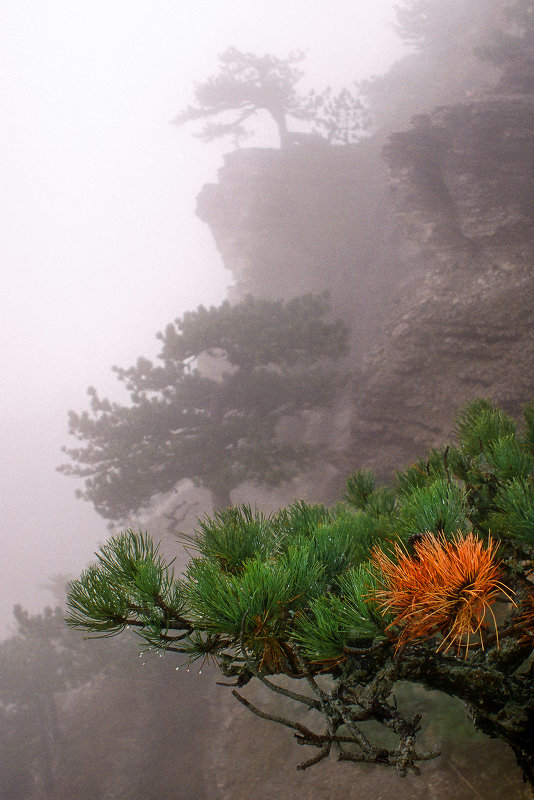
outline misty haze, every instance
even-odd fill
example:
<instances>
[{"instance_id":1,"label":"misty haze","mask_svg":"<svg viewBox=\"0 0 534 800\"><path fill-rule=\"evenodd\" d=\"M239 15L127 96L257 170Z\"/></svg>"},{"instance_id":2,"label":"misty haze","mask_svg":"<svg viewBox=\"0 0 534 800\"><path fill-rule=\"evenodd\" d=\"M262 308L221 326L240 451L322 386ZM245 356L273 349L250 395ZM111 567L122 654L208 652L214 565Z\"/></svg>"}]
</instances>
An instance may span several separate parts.
<instances>
[{"instance_id":1,"label":"misty haze","mask_svg":"<svg viewBox=\"0 0 534 800\"><path fill-rule=\"evenodd\" d=\"M208 800L432 798L523 800L534 795L534 696L531 685L534 626L534 406L533 353L534 3L529 0L385 0L324 3L198 0L197 4L47 0L37 5L24 1L1 8L4 123L2 136L4 202L3 401L4 612L0 620L0 795L7 800L155 798Z\"/></svg>"}]
</instances>

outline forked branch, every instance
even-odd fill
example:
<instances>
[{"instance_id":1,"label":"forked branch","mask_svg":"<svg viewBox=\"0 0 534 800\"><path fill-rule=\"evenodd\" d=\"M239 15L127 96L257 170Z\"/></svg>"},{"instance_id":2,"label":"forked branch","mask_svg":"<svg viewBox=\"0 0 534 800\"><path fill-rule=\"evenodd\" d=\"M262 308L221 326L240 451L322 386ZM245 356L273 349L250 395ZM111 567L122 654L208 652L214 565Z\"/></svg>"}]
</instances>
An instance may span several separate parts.
<instances>
[{"instance_id":1,"label":"forked branch","mask_svg":"<svg viewBox=\"0 0 534 800\"><path fill-rule=\"evenodd\" d=\"M338 685L331 693L321 687L304 660L297 645L293 641L286 644L289 655L298 668L300 676L310 688L314 698L282 687L263 675L245 645L244 632L248 614L245 614L241 625L240 644L245 664L250 673L272 691L319 712L325 723L325 730L319 733L297 721L281 715L264 711L234 689L232 695L252 713L259 717L284 726L293 731L298 744L319 748L318 753L297 765L297 769L304 770L328 757L334 747L337 760L380 764L393 767L403 777L410 770L417 774L421 772L416 762L433 759L438 756L438 751L418 752L415 748L416 735L420 727L420 716L416 715L412 720L405 719L395 706L387 702L397 675L393 662L389 662L379 671L369 685ZM367 720L377 721L399 736L398 746L390 749L373 745L356 723ZM348 750L342 746L347 744L355 746L357 751Z\"/></svg>"}]
</instances>

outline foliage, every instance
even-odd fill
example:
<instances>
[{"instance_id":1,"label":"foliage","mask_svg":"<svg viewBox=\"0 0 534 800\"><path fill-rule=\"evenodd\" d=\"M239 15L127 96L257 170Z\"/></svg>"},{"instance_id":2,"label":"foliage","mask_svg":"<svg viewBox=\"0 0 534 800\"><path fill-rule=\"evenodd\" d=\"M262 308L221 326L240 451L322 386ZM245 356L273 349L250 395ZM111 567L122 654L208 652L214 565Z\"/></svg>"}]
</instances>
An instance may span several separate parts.
<instances>
[{"instance_id":1,"label":"foliage","mask_svg":"<svg viewBox=\"0 0 534 800\"><path fill-rule=\"evenodd\" d=\"M468 0L449 0L445 3L434 0L406 0L397 9L397 30L400 36L423 52L430 53L443 50L456 41L467 40L472 52L479 58L490 62L503 70L501 86L510 90L532 92L534 88L532 76L532 47L534 39L534 4L529 0L488 0L483 4L472 3Z\"/></svg>"},{"instance_id":2,"label":"foliage","mask_svg":"<svg viewBox=\"0 0 534 800\"><path fill-rule=\"evenodd\" d=\"M396 532L404 538L415 535L425 531L438 531L449 537L459 530L465 529L468 523L465 514L465 494L461 488L454 483L441 478L437 478L427 485L415 488L403 497L403 502L396 513Z\"/></svg>"},{"instance_id":3,"label":"foliage","mask_svg":"<svg viewBox=\"0 0 534 800\"><path fill-rule=\"evenodd\" d=\"M177 125L206 118L208 123L197 136L207 142L226 136L232 136L236 145L253 134L244 124L259 111L266 111L276 124L282 147L293 141L287 126L287 117L312 124L312 130L329 142L335 144L346 144L356 141L360 134L363 123L363 109L359 99L348 89L344 87L336 96L329 87L322 93L311 91L303 95L297 91L296 86L304 74L297 66L305 58L302 52L291 52L285 60L269 54L260 56L231 47L219 56L219 72L195 87L195 104L187 107L174 119Z\"/></svg>"},{"instance_id":4,"label":"foliage","mask_svg":"<svg viewBox=\"0 0 534 800\"><path fill-rule=\"evenodd\" d=\"M459 533L449 542L444 535L429 533L414 543L414 551L411 555L396 541L393 558L377 547L371 553L371 561L381 573L382 585L375 593L381 610L395 615L389 627L400 629L401 633L396 648L410 641L429 638L439 633L442 638L437 650L447 651L455 645L458 655L464 647L466 656L473 637L480 633L491 606L502 593L511 600L511 595L499 580L500 573L495 553L495 543L490 540L486 546L472 533L464 537ZM494 627L497 635L496 621L493 616Z\"/></svg>"},{"instance_id":5,"label":"foliage","mask_svg":"<svg viewBox=\"0 0 534 800\"><path fill-rule=\"evenodd\" d=\"M60 786L64 772L65 744L61 723L61 698L88 684L103 667L108 659L117 656L116 650L112 655L98 647L84 647L82 642L75 640L65 627L63 609L45 609L43 613L32 615L17 605L14 610L16 632L0 644L0 765L4 795L12 800L28 800L35 797L50 797L61 796Z\"/></svg>"},{"instance_id":6,"label":"foliage","mask_svg":"<svg viewBox=\"0 0 534 800\"><path fill-rule=\"evenodd\" d=\"M408 681L461 698L477 728L510 744L526 776L532 783L534 750L534 696L527 667L534 640L533 539L532 406L526 407L524 433L509 416L485 399L470 403L456 418L457 443L431 452L428 458L397 474L393 487L378 487L370 472L363 470L348 478L345 502L329 509L298 502L268 517L244 505L202 521L194 537L187 539L200 555L192 560L184 577L178 581L150 547L147 536L130 532L114 539L100 552L98 565L71 585L69 625L101 634L133 624L153 648L182 651L189 659L212 657L226 676L235 678L234 696L255 714L291 728L300 743L316 748L316 754L299 765L302 770L334 753L338 760L392 765L400 775L420 771L420 763L439 755L415 746L421 718L405 716L392 698L396 682ZM258 709L237 690L252 679L322 715L325 725L322 733L294 720ZM378 722L397 737L395 747L372 742L368 721ZM112 585L120 597L120 613L110 607L104 585ZM296 679L295 690L273 679L277 673ZM139 596L139 577L147 568L151 577ZM328 673L332 688L326 689L319 676ZM159 592L167 586L163 606ZM107 612L109 628L102 627Z\"/></svg>"},{"instance_id":7,"label":"foliage","mask_svg":"<svg viewBox=\"0 0 534 800\"><path fill-rule=\"evenodd\" d=\"M217 561L223 571L234 573L239 571L246 560L255 556L266 558L273 552L276 542L269 519L260 512L254 511L248 505L218 510L211 516L198 521L201 537L182 535L183 539L191 545L193 550L197 550L208 559Z\"/></svg>"},{"instance_id":8,"label":"foliage","mask_svg":"<svg viewBox=\"0 0 534 800\"><path fill-rule=\"evenodd\" d=\"M313 447L282 440L278 433L279 422L285 417L330 405L344 378L328 364L347 353L347 328L339 321L327 321L327 296L306 295L286 302L248 299L235 305L225 302L219 307L188 312L158 336L162 343L159 366L142 357L129 369L113 368L130 393L131 405L122 405L99 397L94 387L87 390L91 398L91 412L69 413L69 431L84 445L63 450L76 462L59 468L63 473L85 478L85 488L77 495L93 503L97 512L107 519L122 520L146 506L155 495L173 490L185 478L211 491L215 507L230 506L230 492L245 480L268 486L278 485L308 466L317 452Z\"/></svg>"},{"instance_id":9,"label":"foliage","mask_svg":"<svg viewBox=\"0 0 534 800\"><path fill-rule=\"evenodd\" d=\"M294 639L302 649L303 656L313 664L334 664L339 662L345 650L351 643L356 646L362 645L382 635L384 627L381 619L366 600L370 581L368 572L361 565L340 571L333 593L323 594L310 602L308 612L297 617L295 623Z\"/></svg>"},{"instance_id":10,"label":"foliage","mask_svg":"<svg viewBox=\"0 0 534 800\"><path fill-rule=\"evenodd\" d=\"M312 132L326 140L329 144L340 145L347 145L356 143L362 136L362 131L369 127L370 121L362 103L358 98L356 92L344 87L335 95L329 86L321 93L310 92L310 101L315 109L312 127Z\"/></svg>"},{"instance_id":11,"label":"foliage","mask_svg":"<svg viewBox=\"0 0 534 800\"><path fill-rule=\"evenodd\" d=\"M505 25L500 29L494 31L493 40L480 48L479 52L481 56L487 58L500 66L504 66L516 58L522 57L532 47L532 36L534 32L534 4L529 0L508 0L503 7L503 18Z\"/></svg>"}]
</instances>

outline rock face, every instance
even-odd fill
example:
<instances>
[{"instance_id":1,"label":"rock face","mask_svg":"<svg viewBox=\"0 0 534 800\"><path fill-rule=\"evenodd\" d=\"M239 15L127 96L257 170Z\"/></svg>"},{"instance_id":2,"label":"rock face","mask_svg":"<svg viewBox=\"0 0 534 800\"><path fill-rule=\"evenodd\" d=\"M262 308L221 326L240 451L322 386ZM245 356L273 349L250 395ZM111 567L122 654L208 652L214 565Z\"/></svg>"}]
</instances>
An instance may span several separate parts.
<instances>
[{"instance_id":1,"label":"rock face","mask_svg":"<svg viewBox=\"0 0 534 800\"><path fill-rule=\"evenodd\" d=\"M393 273L392 265L381 255L389 232L387 219L392 216L382 212L390 203L385 164L380 160L381 141L377 140L344 147L313 144L281 150L248 149L229 153L216 183L205 186L198 197L197 214L209 225L226 267L235 277L234 297L240 298L249 293L270 298L285 298L305 293L329 291L335 314L348 320L353 333L354 357L365 350L373 337L369 330L376 315L376 308L383 300L382 284L389 282L388 271Z\"/></svg>"},{"instance_id":2,"label":"rock face","mask_svg":"<svg viewBox=\"0 0 534 800\"><path fill-rule=\"evenodd\" d=\"M534 235L534 103L521 98L498 97L439 110L417 119L411 132L394 134L384 152L390 170L397 222L401 235L398 242L399 268L391 317L385 321L381 346L369 355L364 368L365 381L357 394L353 431L354 448L363 447L364 460L385 471L399 465L398 456L414 456L428 445L443 442L457 409L476 396L486 396L499 402L508 413L516 414L534 395L534 326Z\"/></svg>"},{"instance_id":3,"label":"rock face","mask_svg":"<svg viewBox=\"0 0 534 800\"><path fill-rule=\"evenodd\" d=\"M492 95L416 117L411 130L392 135L385 147L379 137L345 148L309 146L278 151L242 150L228 155L217 184L204 187L198 201L198 214L209 224L226 266L236 276L235 297L251 292L266 297L287 297L306 292L330 291L334 313L343 317L352 330L351 365L355 378L351 394L343 406L346 442L339 460L340 474L358 466L372 467L383 478L450 435L451 421L458 409L475 396L491 397L514 415L534 394L533 360L534 282L531 265L534 254L534 103L529 97Z\"/></svg>"}]
</instances>

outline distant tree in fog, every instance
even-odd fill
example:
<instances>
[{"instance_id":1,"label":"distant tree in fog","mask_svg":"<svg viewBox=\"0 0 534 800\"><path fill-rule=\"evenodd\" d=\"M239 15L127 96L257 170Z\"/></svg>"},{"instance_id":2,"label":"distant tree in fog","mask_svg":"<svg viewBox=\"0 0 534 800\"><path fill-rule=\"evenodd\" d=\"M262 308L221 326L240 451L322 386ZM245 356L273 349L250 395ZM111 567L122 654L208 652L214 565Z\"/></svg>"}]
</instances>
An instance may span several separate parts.
<instances>
[{"instance_id":1,"label":"distant tree in fog","mask_svg":"<svg viewBox=\"0 0 534 800\"><path fill-rule=\"evenodd\" d=\"M477 49L478 54L483 58L487 59L503 69L502 88L509 91L530 93L534 93L534 2L530 0L511 0L503 6L503 26L494 29L492 36L487 38L484 44Z\"/></svg>"},{"instance_id":2,"label":"distant tree in fog","mask_svg":"<svg viewBox=\"0 0 534 800\"><path fill-rule=\"evenodd\" d=\"M219 307L188 312L158 336L162 342L159 367L142 357L129 369L113 368L130 393L131 405L123 405L99 398L95 389L90 388L91 412L69 414L70 431L83 445L77 448L64 448L76 464L59 467L62 472L85 478L85 488L77 495L93 503L98 513L109 520L122 520L146 506L155 495L171 491L184 478L211 491L215 507L230 506L230 492L245 481L273 487L290 478L309 465L317 449L279 436L278 426L283 418L330 405L343 378L327 363L347 353L347 330L342 322L324 320L329 306L325 296L306 295L286 302L248 299L233 306L227 301Z\"/></svg>"},{"instance_id":3,"label":"distant tree in fog","mask_svg":"<svg viewBox=\"0 0 534 800\"><path fill-rule=\"evenodd\" d=\"M305 770L331 755L338 760L392 767L400 776L415 773L440 754L417 742L424 720L397 700L397 691L405 681L461 699L474 726L511 747L527 781L534 786L534 691L532 683L534 617L534 402L525 408L523 427L486 399L470 403L456 418L456 443L436 449L398 474L391 487L377 487L371 471L362 470L349 477L344 502L330 508L297 502L269 517L246 506L223 510L201 523L192 542L198 554L178 580L147 534L121 533L101 548L97 562L70 585L68 623L76 628L109 637L131 625L151 648L185 654L190 660L211 658L232 681L234 697L254 714L288 728L299 743L313 750L297 767ZM240 690L254 680L313 714L292 717L256 707Z\"/></svg>"},{"instance_id":4,"label":"distant tree in fog","mask_svg":"<svg viewBox=\"0 0 534 800\"><path fill-rule=\"evenodd\" d=\"M56 796L58 777L62 770L62 731L59 723L58 700L59 695L88 681L95 671L95 653L91 653L89 648L82 648L69 636L64 624L64 613L58 608L54 610L48 609L42 614L32 616L17 605L14 612L17 628L16 634L0 643L0 760L3 789L10 800L26 800L35 796L51 798Z\"/></svg>"},{"instance_id":5,"label":"distant tree in fog","mask_svg":"<svg viewBox=\"0 0 534 800\"><path fill-rule=\"evenodd\" d=\"M469 0L449 0L445 3L441 0L404 0L396 9L397 22L396 29L401 37L430 55L439 51L450 51L466 43L476 55L491 62L504 69L506 82L513 88L515 78L517 90L534 91L534 80L532 76L534 61L534 3L530 0L486 0L480 3Z\"/></svg>"},{"instance_id":6,"label":"distant tree in fog","mask_svg":"<svg viewBox=\"0 0 534 800\"><path fill-rule=\"evenodd\" d=\"M128 637L90 643L67 628L62 607L32 615L16 606L15 611L16 632L0 642L0 797L4 800L98 800L119 796L134 800L169 796L169 785L179 786L181 791L172 797L204 798L204 781L195 768L202 751L209 710L209 688L203 687L203 697L184 684L188 680L163 659L154 659L144 667L142 661L131 656L136 653ZM63 585L62 604L66 597Z\"/></svg>"},{"instance_id":7,"label":"distant tree in fog","mask_svg":"<svg viewBox=\"0 0 534 800\"><path fill-rule=\"evenodd\" d=\"M333 144L346 144L356 141L361 134L364 119L362 103L350 90L344 88L336 96L329 87L321 93L311 91L305 94L298 93L296 86L304 73L295 66L305 57L300 53L290 53L286 60L267 54L263 56L242 52L233 46L219 56L220 71L195 87L195 104L187 107L174 119L178 125L201 119L209 120L198 137L208 142L226 136L233 137L235 144L252 135L245 125L258 111L266 111L276 124L282 147L295 141L295 136L288 131L288 118L303 121L311 128L311 132Z\"/></svg>"}]
</instances>

